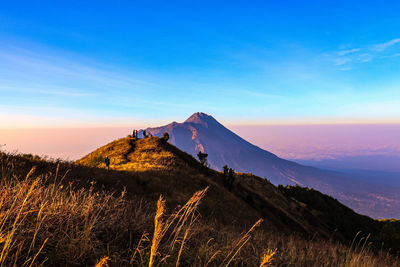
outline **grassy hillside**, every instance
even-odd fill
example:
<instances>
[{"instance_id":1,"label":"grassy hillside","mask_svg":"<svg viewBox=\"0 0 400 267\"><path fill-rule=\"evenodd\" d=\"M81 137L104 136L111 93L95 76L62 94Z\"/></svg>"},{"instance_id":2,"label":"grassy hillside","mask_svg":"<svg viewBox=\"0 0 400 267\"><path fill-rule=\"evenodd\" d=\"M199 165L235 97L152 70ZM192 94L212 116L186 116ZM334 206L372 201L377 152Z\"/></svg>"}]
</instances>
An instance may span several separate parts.
<instances>
[{"instance_id":1,"label":"grassy hillside","mask_svg":"<svg viewBox=\"0 0 400 267\"><path fill-rule=\"evenodd\" d=\"M286 187L285 190L279 189L266 180L250 174L237 173L231 186L227 186L222 173L203 167L196 159L159 138L135 139L127 137L116 140L94 151L76 162L83 165L101 167L103 163L92 159L103 159L108 155L111 160L111 169L135 172L150 185L153 191L166 194L174 205L188 198L192 192L210 185L209 197L203 205L203 213L218 219L223 223L230 222L236 222L243 226L247 226L259 218L265 218L264 229L269 230L276 230L282 233L297 233L307 237L332 238L350 243L356 235L366 238L369 234L372 241L380 246L385 240L379 239L382 223L365 216L360 215L329 197L314 190L309 190L298 187ZM235 213L227 213L226 209L233 209ZM293 189L298 189L295 194Z\"/></svg>"},{"instance_id":2,"label":"grassy hillside","mask_svg":"<svg viewBox=\"0 0 400 267\"><path fill-rule=\"evenodd\" d=\"M222 222L238 224L245 227L260 218L265 218L264 228L281 232L290 233L296 232L305 236L312 236L316 233L327 238L333 230L320 225L318 218L304 219L312 215L294 200L287 198L274 186L266 180L244 174L236 174L233 188L229 189L226 185L222 174L202 166L196 159L159 138L155 137L137 140L130 137L119 139L96 150L78 161L77 164L100 167L104 166L102 162L92 160L97 158L103 159L108 155L111 160L111 169L123 171L135 172L138 176L153 192L162 193L175 205L180 203L189 197L193 192L209 186L208 198L203 203L201 212L205 215ZM235 212L226 212L230 210Z\"/></svg>"},{"instance_id":3,"label":"grassy hillside","mask_svg":"<svg viewBox=\"0 0 400 267\"><path fill-rule=\"evenodd\" d=\"M101 259L112 266L141 266L152 263L169 266L178 262L183 266L214 266L228 263L233 266L260 266L263 256L267 259L277 249L272 258L273 264L279 266L399 266L398 259L381 250L381 239L386 241L384 248L391 246L394 253L398 226L397 221L379 222L357 214L325 195L302 188L277 188L267 181L249 174L235 174L233 182L228 185L222 173L211 170L199 164L196 159L158 138L134 139L128 137L117 140L93 152L75 163L46 161L34 156L0 154L1 172L0 227L0 249L3 245L0 262L4 267L16 262L18 266L43 264L47 266L92 266ZM111 159L111 170L104 169L102 162L107 154ZM161 193L166 201L166 207L161 200L156 203ZM256 227L251 228L261 217L264 221ZM367 242L362 238L372 233ZM192 195L207 188L207 192ZM171 221L170 228L163 230ZM159 235L154 235L158 228Z\"/></svg>"}]
</instances>

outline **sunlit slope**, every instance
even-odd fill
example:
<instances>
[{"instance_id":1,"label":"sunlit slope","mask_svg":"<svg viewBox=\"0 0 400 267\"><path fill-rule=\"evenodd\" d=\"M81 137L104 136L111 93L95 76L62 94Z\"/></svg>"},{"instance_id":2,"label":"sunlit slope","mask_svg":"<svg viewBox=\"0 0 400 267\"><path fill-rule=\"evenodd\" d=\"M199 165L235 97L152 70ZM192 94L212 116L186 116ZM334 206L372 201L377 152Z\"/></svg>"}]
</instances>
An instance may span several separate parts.
<instances>
[{"instance_id":1,"label":"sunlit slope","mask_svg":"<svg viewBox=\"0 0 400 267\"><path fill-rule=\"evenodd\" d=\"M126 137L114 141L96 150L76 162L80 164L99 167L103 165L104 158L107 156L111 159L111 168L117 170L142 171L176 169L188 167L200 167L196 160L188 154L181 151L159 138L155 137L144 139L137 139Z\"/></svg>"}]
</instances>

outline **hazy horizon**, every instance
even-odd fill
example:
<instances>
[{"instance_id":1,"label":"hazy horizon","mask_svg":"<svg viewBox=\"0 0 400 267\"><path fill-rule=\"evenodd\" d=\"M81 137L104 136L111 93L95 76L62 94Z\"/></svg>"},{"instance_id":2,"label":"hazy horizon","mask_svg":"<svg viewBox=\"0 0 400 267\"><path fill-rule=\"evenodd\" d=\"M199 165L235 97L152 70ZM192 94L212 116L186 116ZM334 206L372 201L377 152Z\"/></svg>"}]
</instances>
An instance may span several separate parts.
<instances>
[{"instance_id":1,"label":"hazy horizon","mask_svg":"<svg viewBox=\"0 0 400 267\"><path fill-rule=\"evenodd\" d=\"M248 141L283 158L319 166L319 164L327 163L326 167L346 166L341 160L348 160L347 165L353 165L353 169L367 169L383 171L393 171L400 172L400 168L397 163L400 158L400 124L382 124L378 125L352 124L344 125L225 125L231 130ZM16 151L72 160L78 159L99 147L113 140L130 134L134 127L111 127L93 128L58 128L16 129L0 130L1 145L6 144L3 149L10 152ZM152 124L137 126L136 129L145 128L152 126L160 126L165 124L156 125ZM376 155L385 160L386 164L378 161ZM365 158L355 158L362 156Z\"/></svg>"}]
</instances>

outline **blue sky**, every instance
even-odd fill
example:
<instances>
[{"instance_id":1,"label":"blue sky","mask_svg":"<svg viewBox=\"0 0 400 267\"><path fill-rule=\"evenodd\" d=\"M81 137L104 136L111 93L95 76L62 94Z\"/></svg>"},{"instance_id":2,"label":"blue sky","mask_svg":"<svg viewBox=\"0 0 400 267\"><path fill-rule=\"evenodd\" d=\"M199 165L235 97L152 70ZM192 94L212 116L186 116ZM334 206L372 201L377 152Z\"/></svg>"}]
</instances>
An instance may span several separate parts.
<instances>
[{"instance_id":1,"label":"blue sky","mask_svg":"<svg viewBox=\"0 0 400 267\"><path fill-rule=\"evenodd\" d=\"M387 1L383 4L375 1L217 1L143 1L56 1L1 1L0 10L0 127L49 127L91 125L113 125L144 124L150 120L156 124L161 121L182 120L193 112L205 111L230 124L304 123L381 122L400 122L400 1Z\"/></svg>"}]
</instances>

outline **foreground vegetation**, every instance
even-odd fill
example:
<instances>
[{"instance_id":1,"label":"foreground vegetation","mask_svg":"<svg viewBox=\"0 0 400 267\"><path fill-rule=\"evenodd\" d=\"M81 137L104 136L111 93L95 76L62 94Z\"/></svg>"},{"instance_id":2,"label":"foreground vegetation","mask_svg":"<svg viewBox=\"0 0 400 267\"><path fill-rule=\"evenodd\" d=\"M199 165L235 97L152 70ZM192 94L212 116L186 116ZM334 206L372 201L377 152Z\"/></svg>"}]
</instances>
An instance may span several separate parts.
<instances>
[{"instance_id":1,"label":"foreground vegetation","mask_svg":"<svg viewBox=\"0 0 400 267\"><path fill-rule=\"evenodd\" d=\"M236 190L250 192L250 184L245 183L247 178L260 187L251 176L245 177L229 191L219 191L217 183L198 183L204 189L192 191L185 201L179 191L175 192L168 186L160 189L151 181L160 179L160 173L147 173L136 176L96 168L82 167L63 162L51 162L14 155L0 154L0 266L180 266L375 266L399 266L400 262L397 257L381 250L375 250L369 240L360 234L348 243L318 236L310 237L297 232L289 233L269 227L272 218L263 217L264 221L252 218L252 223L227 223L221 216L201 207L222 205L218 212L235 214L228 201L240 204L231 194ZM215 197L222 192L226 194L221 202L216 204ZM111 186L117 180L127 187ZM296 194L286 189L285 193L292 197ZM167 206L172 199L175 207ZM255 196L252 205L257 208ZM166 198L159 196L164 190ZM166 185L172 181L162 180ZM150 189L158 194L149 194ZM149 159L142 157L144 163ZM138 194L143 190L146 194ZM87 176L86 181L81 175ZM161 178L168 179L168 175Z\"/></svg>"}]
</instances>

